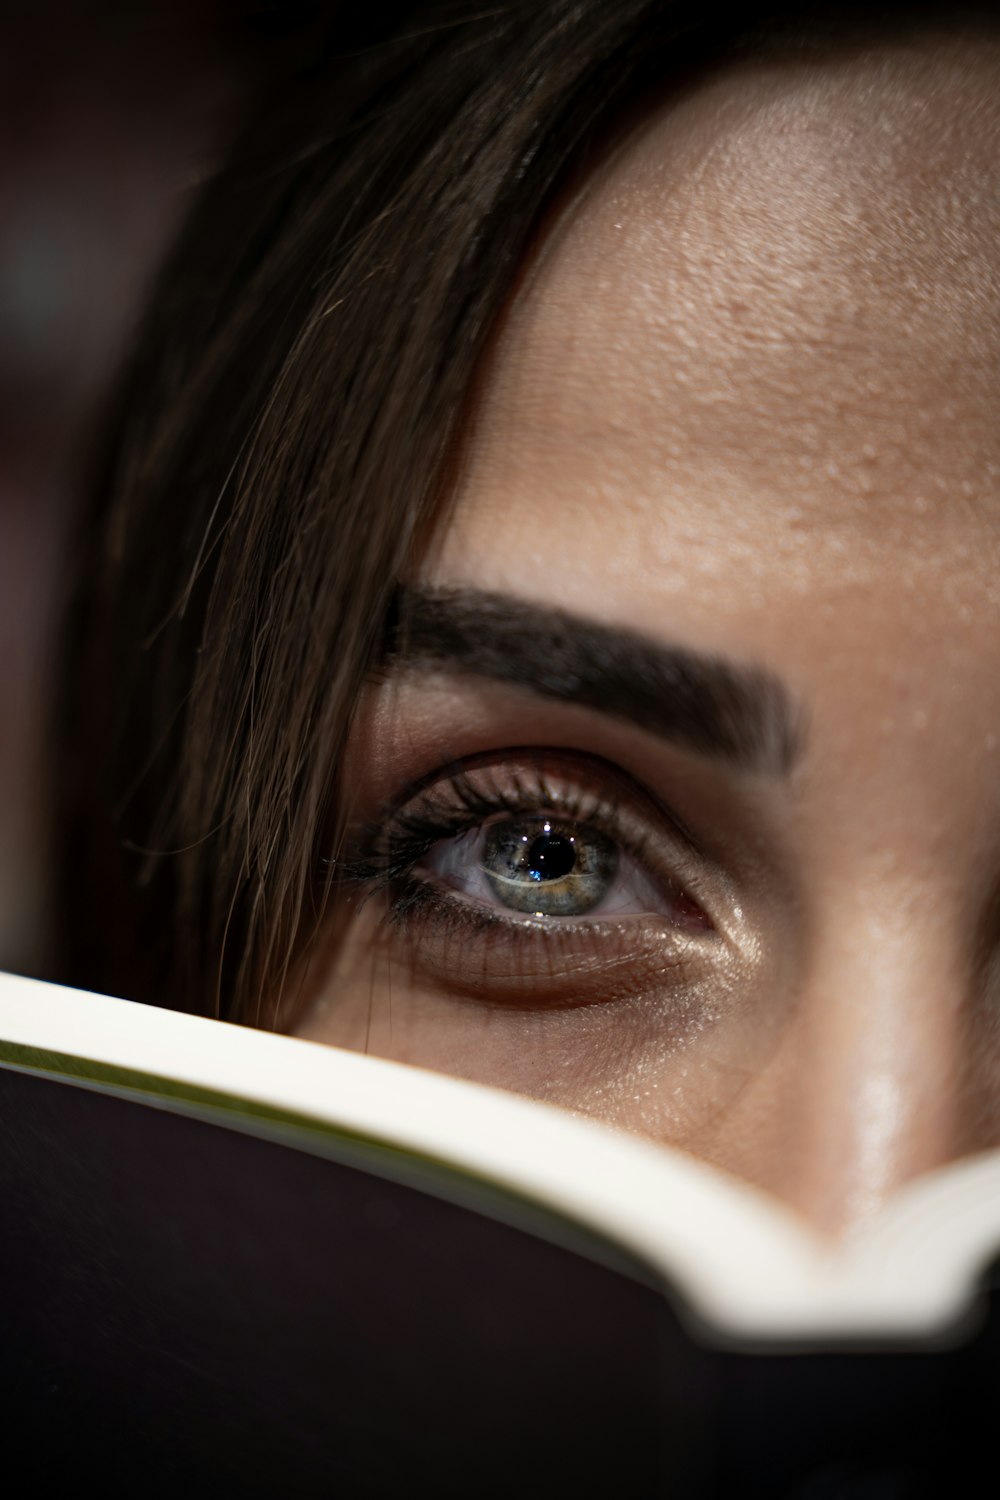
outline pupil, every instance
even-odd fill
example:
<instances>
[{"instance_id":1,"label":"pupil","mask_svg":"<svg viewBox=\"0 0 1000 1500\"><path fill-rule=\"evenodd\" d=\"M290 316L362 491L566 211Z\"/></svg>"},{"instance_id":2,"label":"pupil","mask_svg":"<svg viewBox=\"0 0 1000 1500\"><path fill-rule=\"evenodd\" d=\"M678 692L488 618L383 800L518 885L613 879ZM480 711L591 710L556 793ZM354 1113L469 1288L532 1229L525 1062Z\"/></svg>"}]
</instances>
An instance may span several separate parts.
<instances>
[{"instance_id":1,"label":"pupil","mask_svg":"<svg viewBox=\"0 0 1000 1500\"><path fill-rule=\"evenodd\" d=\"M543 834L535 839L528 850L526 862L528 874L535 881L562 879L572 871L576 862L576 854L572 840L561 835Z\"/></svg>"}]
</instances>

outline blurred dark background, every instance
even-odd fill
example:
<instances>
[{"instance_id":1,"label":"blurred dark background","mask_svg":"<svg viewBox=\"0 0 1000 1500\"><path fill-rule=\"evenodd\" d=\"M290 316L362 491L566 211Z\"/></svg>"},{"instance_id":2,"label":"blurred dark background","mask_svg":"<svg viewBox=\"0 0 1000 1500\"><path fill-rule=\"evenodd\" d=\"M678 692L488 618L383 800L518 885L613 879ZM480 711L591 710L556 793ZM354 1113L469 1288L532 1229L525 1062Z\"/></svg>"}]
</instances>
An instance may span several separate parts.
<instances>
[{"instance_id":1,"label":"blurred dark background","mask_svg":"<svg viewBox=\"0 0 1000 1500\"><path fill-rule=\"evenodd\" d=\"M46 754L54 651L64 597L63 568L113 381L128 347L150 283L200 182L211 173L255 87L263 81L291 27L309 27L309 6L221 4L211 0L105 4L0 0L0 967L40 973L45 968Z\"/></svg>"}]
</instances>

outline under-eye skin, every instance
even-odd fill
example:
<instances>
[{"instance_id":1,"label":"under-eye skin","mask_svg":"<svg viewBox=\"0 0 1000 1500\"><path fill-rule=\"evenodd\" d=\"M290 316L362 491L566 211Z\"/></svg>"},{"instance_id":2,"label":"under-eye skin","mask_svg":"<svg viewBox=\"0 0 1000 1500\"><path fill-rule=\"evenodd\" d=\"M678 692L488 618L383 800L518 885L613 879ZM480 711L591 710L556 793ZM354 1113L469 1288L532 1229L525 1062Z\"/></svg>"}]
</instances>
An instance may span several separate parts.
<instances>
[{"instance_id":1,"label":"under-eye skin","mask_svg":"<svg viewBox=\"0 0 1000 1500\"><path fill-rule=\"evenodd\" d=\"M376 822L357 832L338 877L360 905L378 908L377 938L418 982L481 1001L508 1004L580 1004L661 990L687 982L694 968L700 978L721 944L702 891L709 888L702 861L671 814L624 773L594 757L520 748L496 752L445 769L400 793Z\"/></svg>"}]
</instances>

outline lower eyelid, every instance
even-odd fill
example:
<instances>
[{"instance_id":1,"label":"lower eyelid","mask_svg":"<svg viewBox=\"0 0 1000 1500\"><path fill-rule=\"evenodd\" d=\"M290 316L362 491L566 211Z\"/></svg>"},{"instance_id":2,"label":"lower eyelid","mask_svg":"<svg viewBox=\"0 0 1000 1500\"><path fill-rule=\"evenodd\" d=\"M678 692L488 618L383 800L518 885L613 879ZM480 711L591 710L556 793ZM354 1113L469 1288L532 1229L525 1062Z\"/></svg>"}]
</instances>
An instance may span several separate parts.
<instances>
[{"instance_id":1,"label":"lower eyelid","mask_svg":"<svg viewBox=\"0 0 1000 1500\"><path fill-rule=\"evenodd\" d=\"M390 898L383 918L384 940L407 971L410 981L453 993L459 998L503 1007L578 1006L609 1003L666 993L672 996L706 975L717 945L715 933L664 927L657 917L538 919L505 914L453 895L418 877L409 877Z\"/></svg>"}]
</instances>

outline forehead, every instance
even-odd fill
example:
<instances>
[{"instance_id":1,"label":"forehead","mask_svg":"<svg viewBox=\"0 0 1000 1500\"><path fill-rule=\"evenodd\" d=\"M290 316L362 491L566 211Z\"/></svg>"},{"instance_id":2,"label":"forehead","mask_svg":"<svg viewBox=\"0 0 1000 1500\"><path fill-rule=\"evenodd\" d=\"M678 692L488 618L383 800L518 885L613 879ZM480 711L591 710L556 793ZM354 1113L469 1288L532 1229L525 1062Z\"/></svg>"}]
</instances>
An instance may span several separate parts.
<instances>
[{"instance_id":1,"label":"forehead","mask_svg":"<svg viewBox=\"0 0 1000 1500\"><path fill-rule=\"evenodd\" d=\"M762 520L793 547L797 535L817 535L838 546L849 532L853 557L890 543L913 549L933 529L997 525L1000 471L996 416L1000 347L997 229L1000 221L1000 46L992 36L929 36L811 61L769 60L732 67L651 113L557 216L503 325L485 387L457 515L453 554L471 530L492 526L497 550L514 516L538 536L575 515L574 545L601 544L603 565L615 565L604 538L615 515L614 555L627 572L629 539L643 550L724 536L730 554L742 533L759 537Z\"/></svg>"}]
</instances>

